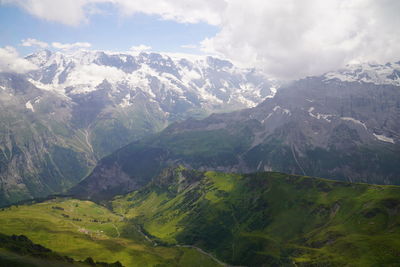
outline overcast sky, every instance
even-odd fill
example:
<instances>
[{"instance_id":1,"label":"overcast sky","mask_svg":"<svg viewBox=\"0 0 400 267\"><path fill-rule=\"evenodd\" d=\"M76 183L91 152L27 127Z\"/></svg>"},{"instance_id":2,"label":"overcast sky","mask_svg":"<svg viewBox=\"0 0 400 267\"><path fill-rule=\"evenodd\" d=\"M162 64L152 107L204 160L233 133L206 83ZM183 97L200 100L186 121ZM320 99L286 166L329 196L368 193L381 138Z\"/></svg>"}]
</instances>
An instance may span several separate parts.
<instances>
[{"instance_id":1,"label":"overcast sky","mask_svg":"<svg viewBox=\"0 0 400 267\"><path fill-rule=\"evenodd\" d=\"M0 70L15 69L8 62L13 61L21 71L24 61L19 57L37 49L47 48L55 50L70 51L83 48L119 51L156 51L215 54L234 61L244 66L261 68L271 77L290 79L319 74L342 67L347 63L371 61L381 63L400 60L400 0L188 0L19 0L0 0ZM25 65L27 71L33 66Z\"/></svg>"}]
</instances>

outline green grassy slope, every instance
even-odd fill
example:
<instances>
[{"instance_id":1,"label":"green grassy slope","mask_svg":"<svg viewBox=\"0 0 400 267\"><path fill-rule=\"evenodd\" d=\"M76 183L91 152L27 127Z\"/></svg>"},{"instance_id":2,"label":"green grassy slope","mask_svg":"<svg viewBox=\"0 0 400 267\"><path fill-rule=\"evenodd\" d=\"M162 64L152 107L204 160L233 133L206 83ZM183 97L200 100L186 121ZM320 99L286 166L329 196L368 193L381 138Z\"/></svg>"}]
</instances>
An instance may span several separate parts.
<instances>
[{"instance_id":1,"label":"green grassy slope","mask_svg":"<svg viewBox=\"0 0 400 267\"><path fill-rule=\"evenodd\" d=\"M22 267L30 266L34 266L36 267L41 266L58 267L79 266L85 267L86 266L113 267L122 267L121 263L117 262L113 263L95 262L90 258L88 258L83 261L76 261L69 257L60 255L38 244L34 243L25 236L22 235L18 236L17 235L7 236L0 233L0 266L11 266L15 267L24 266Z\"/></svg>"},{"instance_id":2,"label":"green grassy slope","mask_svg":"<svg viewBox=\"0 0 400 267\"><path fill-rule=\"evenodd\" d=\"M171 125L160 133L152 135L127 145L99 161L93 172L77 185L67 192L73 195L82 198L98 200L111 199L116 193L124 194L146 185L153 177L158 175L163 169L178 164L189 166L195 169L246 173L264 170L272 170L286 173L303 174L310 176L325 177L343 181L360 181L373 184L400 184L400 146L395 144L386 144L382 142L361 144L356 137L355 130L343 123L337 125L330 135L326 147L319 147L310 143L308 135L302 132L301 121L287 123L279 127L272 132L263 132L260 122L243 115L243 120L236 121L230 117L240 116L240 112L229 114L215 114L203 120L189 120ZM113 175L103 175L112 171Z\"/></svg>"},{"instance_id":3,"label":"green grassy slope","mask_svg":"<svg viewBox=\"0 0 400 267\"><path fill-rule=\"evenodd\" d=\"M181 167L167 169L141 190L117 197L110 204L112 211L90 201L60 198L29 205L14 206L0 210L0 233L10 235L25 235L35 243L40 244L63 256L68 256L79 262L89 257L102 262L120 262L125 266L215 266L219 264L212 256L228 264L254 266L399 266L400 260L400 187L347 183L279 173L260 173L244 175L194 171ZM0 250L0 255L10 258L9 252Z\"/></svg>"},{"instance_id":4,"label":"green grassy slope","mask_svg":"<svg viewBox=\"0 0 400 267\"><path fill-rule=\"evenodd\" d=\"M130 219L131 223L142 225L143 230L159 242L194 245L212 253L222 260L232 264L258 266L263 264L280 266L288 264L324 266L399 266L400 260L400 188L395 186L381 186L362 184L355 184L276 173L263 173L247 175L224 174L212 172L203 173L181 169L167 170L150 184L143 189L115 199L113 205L114 210Z\"/></svg>"},{"instance_id":5,"label":"green grassy slope","mask_svg":"<svg viewBox=\"0 0 400 267\"><path fill-rule=\"evenodd\" d=\"M214 266L218 264L207 256L202 254L191 248L155 246L139 233L136 227L128 223L124 218L113 213L107 209L92 202L69 199L56 199L45 202L29 205L14 206L0 210L0 233L7 234L23 234L34 242L42 245L62 255L69 256L76 260L84 260L89 256L96 261L107 262L114 262L119 261L125 266L154 266L158 265L179 266Z\"/></svg>"},{"instance_id":6,"label":"green grassy slope","mask_svg":"<svg viewBox=\"0 0 400 267\"><path fill-rule=\"evenodd\" d=\"M76 186L69 190L69 194L79 197L98 200L111 198L117 194L124 194L146 185L152 177L156 176L164 169L172 164L184 162L194 168L201 168L205 166L212 168L217 168L220 166L233 166L239 163L236 156L244 151L248 146L250 142L247 125L244 125L231 131L218 129L214 130L208 130L169 133L172 128L167 128L167 130L160 134L150 136L139 141L130 144L110 155L102 159L93 172ZM111 171L116 168L120 169L122 173L115 173L112 175L104 175L104 170ZM126 175L129 179L121 178ZM105 184L110 186L103 186Z\"/></svg>"}]
</instances>

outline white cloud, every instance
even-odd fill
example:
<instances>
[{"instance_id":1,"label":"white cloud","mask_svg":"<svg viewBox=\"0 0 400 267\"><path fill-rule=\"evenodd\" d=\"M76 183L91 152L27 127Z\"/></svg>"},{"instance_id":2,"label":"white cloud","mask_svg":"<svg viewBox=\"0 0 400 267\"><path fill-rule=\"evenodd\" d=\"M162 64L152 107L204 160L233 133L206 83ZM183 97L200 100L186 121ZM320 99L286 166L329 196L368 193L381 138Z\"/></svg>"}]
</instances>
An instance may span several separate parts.
<instances>
[{"instance_id":1,"label":"white cloud","mask_svg":"<svg viewBox=\"0 0 400 267\"><path fill-rule=\"evenodd\" d=\"M137 13L142 13L150 15L158 15L167 20L172 20L184 23L192 23L205 22L212 25L217 25L221 23L221 13L226 7L226 0L152 0L149 4L149 0L112 0L110 1L120 7L120 11L125 15L131 15Z\"/></svg>"},{"instance_id":2,"label":"white cloud","mask_svg":"<svg viewBox=\"0 0 400 267\"><path fill-rule=\"evenodd\" d=\"M3 48L0 48L0 72L6 72L25 73L32 70L37 69L37 66L25 59L20 57L18 53L15 48L10 46L7 46Z\"/></svg>"},{"instance_id":3,"label":"white cloud","mask_svg":"<svg viewBox=\"0 0 400 267\"><path fill-rule=\"evenodd\" d=\"M90 3L95 1L87 0L67 0L69 1L61 0L1 0L5 4L14 4L19 6L24 9L31 14L46 20L59 22L67 25L76 26L83 22L87 21L86 15L84 7Z\"/></svg>"},{"instance_id":4,"label":"white cloud","mask_svg":"<svg viewBox=\"0 0 400 267\"><path fill-rule=\"evenodd\" d=\"M63 50L71 50L83 48L90 48L91 46L91 44L87 42L83 42L69 43L65 43L53 42L52 45L55 48Z\"/></svg>"},{"instance_id":5,"label":"white cloud","mask_svg":"<svg viewBox=\"0 0 400 267\"><path fill-rule=\"evenodd\" d=\"M111 82L121 81L126 75L123 71L118 69L114 67L106 66L102 66L95 64L91 64L89 65L84 65L75 71L70 74L67 80L71 85L76 84L90 84L95 86L101 83L105 79Z\"/></svg>"},{"instance_id":6,"label":"white cloud","mask_svg":"<svg viewBox=\"0 0 400 267\"><path fill-rule=\"evenodd\" d=\"M333 69L339 68L351 61L375 61L384 62L395 60L400 56L400 36L398 26L400 22L400 1L394 0L375 1L371 0L302 0L274 0L264 1L250 0L246 1L232 0L222 15L223 19L220 26L221 30L216 36L207 39L202 42L203 50L216 53L245 64L258 66L271 75L282 78L296 78L308 75L320 74Z\"/></svg>"},{"instance_id":7,"label":"white cloud","mask_svg":"<svg viewBox=\"0 0 400 267\"><path fill-rule=\"evenodd\" d=\"M146 0L67 0L2 0L3 3L17 5L24 9L31 14L46 20L59 22L67 25L76 26L83 22L88 22L88 16L94 13L102 13L101 7L95 5L101 3L107 3L112 4L118 8L121 14L126 15L132 15L138 13L142 13L150 15L157 15L167 20L173 20L184 23L191 23L204 22L215 25L219 24L221 20L219 13L225 6L225 0L153 0L150 2Z\"/></svg>"},{"instance_id":8,"label":"white cloud","mask_svg":"<svg viewBox=\"0 0 400 267\"><path fill-rule=\"evenodd\" d=\"M147 45L142 44L137 46L133 46L130 48L130 52L131 51L134 53L138 53L148 51L152 49L152 47L151 46L147 46Z\"/></svg>"},{"instance_id":9,"label":"white cloud","mask_svg":"<svg viewBox=\"0 0 400 267\"><path fill-rule=\"evenodd\" d=\"M21 45L26 47L30 47L34 46L42 48L47 48L49 45L45 42L40 41L36 39L30 38L29 38L21 41Z\"/></svg>"},{"instance_id":10,"label":"white cloud","mask_svg":"<svg viewBox=\"0 0 400 267\"><path fill-rule=\"evenodd\" d=\"M32 14L41 18L70 25L86 22L95 9L98 14L106 5L96 5L100 3L108 3L117 7L121 14L127 16L139 13L158 16L164 19L187 23L205 22L219 27L219 32L202 42L203 51L217 54L246 65L260 67L273 77L294 78L321 73L338 68L351 61L376 61L381 62L397 60L400 54L400 36L398 26L400 22L400 0L301 0L193 0L154 0L150 3L146 0L76 0L72 1L58 0L3 0L3 3L17 4Z\"/></svg>"}]
</instances>

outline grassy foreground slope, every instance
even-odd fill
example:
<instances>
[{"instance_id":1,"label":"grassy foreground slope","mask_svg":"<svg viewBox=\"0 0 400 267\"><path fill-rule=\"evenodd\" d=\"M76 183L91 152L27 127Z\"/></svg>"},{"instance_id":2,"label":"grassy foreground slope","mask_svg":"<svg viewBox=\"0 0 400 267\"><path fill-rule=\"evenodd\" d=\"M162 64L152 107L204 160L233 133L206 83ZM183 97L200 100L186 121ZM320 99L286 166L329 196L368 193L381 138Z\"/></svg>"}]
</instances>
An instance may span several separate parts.
<instances>
[{"instance_id":1,"label":"grassy foreground slope","mask_svg":"<svg viewBox=\"0 0 400 267\"><path fill-rule=\"evenodd\" d=\"M27 267L45 266L52 267L64 267L79 266L83 267L87 266L108 267L122 267L121 263L117 262L113 263L95 262L92 258L88 258L83 261L77 261L67 256L62 256L38 244L33 243L32 241L25 236L21 235L20 236L16 235L8 236L0 233L0 266Z\"/></svg>"},{"instance_id":2,"label":"grassy foreground slope","mask_svg":"<svg viewBox=\"0 0 400 267\"><path fill-rule=\"evenodd\" d=\"M128 224L124 218L113 213L109 210L92 202L69 199L55 199L46 202L29 205L14 206L0 210L0 233L11 235L25 235L35 243L42 245L61 255L69 256L76 260L84 261L87 257L91 257L94 261L109 262L119 261L125 266L216 266L216 262L209 257L200 253L194 249L190 248L153 246L137 229L134 225Z\"/></svg>"},{"instance_id":3,"label":"grassy foreground slope","mask_svg":"<svg viewBox=\"0 0 400 267\"><path fill-rule=\"evenodd\" d=\"M159 242L178 244L194 245L212 253L224 261L232 264L254 266L310 265L317 266L400 266L400 187L348 183L277 173L262 173L243 175L188 171L182 168L166 170L146 187L138 191L113 199L113 210L130 219L132 224L141 224L144 232Z\"/></svg>"}]
</instances>

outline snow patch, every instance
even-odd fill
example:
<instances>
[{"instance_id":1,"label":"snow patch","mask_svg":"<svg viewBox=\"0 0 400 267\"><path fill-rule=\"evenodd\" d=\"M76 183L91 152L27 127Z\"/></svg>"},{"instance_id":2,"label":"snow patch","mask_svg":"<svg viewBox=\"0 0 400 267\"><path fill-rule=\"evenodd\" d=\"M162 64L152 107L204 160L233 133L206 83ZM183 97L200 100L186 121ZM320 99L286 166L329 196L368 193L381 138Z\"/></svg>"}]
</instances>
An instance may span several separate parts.
<instances>
[{"instance_id":1,"label":"snow patch","mask_svg":"<svg viewBox=\"0 0 400 267\"><path fill-rule=\"evenodd\" d=\"M391 85L400 86L400 78L398 74L400 71L400 66L396 64L392 63L383 65L379 64L364 63L362 64L349 64L344 68L340 70L326 73L324 76L326 81L337 79L341 81L348 82L361 82L377 84L386 84Z\"/></svg>"},{"instance_id":2,"label":"snow patch","mask_svg":"<svg viewBox=\"0 0 400 267\"><path fill-rule=\"evenodd\" d=\"M262 124L266 122L265 121L269 119L272 115L274 113L269 113L268 116L261 121Z\"/></svg>"},{"instance_id":3,"label":"snow patch","mask_svg":"<svg viewBox=\"0 0 400 267\"><path fill-rule=\"evenodd\" d=\"M375 138L381 141L390 143L394 144L395 143L393 138L390 138L383 135L378 135L374 133L375 134L373 134Z\"/></svg>"},{"instance_id":4,"label":"snow patch","mask_svg":"<svg viewBox=\"0 0 400 267\"><path fill-rule=\"evenodd\" d=\"M74 90L74 93L82 93L95 90L97 85L103 82L104 79L112 83L115 83L124 79L126 75L123 71L118 69L114 67L106 66L102 66L94 64L84 65L79 67L69 75L65 84L66 86L79 85L87 85L81 90Z\"/></svg>"},{"instance_id":5,"label":"snow patch","mask_svg":"<svg viewBox=\"0 0 400 267\"><path fill-rule=\"evenodd\" d=\"M348 121L350 121L356 124L358 124L362 126L363 126L364 129L367 130L367 128L365 124L365 123L362 122L356 119L349 117L341 117L341 120Z\"/></svg>"},{"instance_id":6,"label":"snow patch","mask_svg":"<svg viewBox=\"0 0 400 267\"><path fill-rule=\"evenodd\" d=\"M34 80L30 78L27 80L34 85L36 87L43 90L48 91L53 91L60 93L64 95L65 92L64 87L64 86L56 84L44 84L38 81Z\"/></svg>"},{"instance_id":7,"label":"snow patch","mask_svg":"<svg viewBox=\"0 0 400 267\"><path fill-rule=\"evenodd\" d=\"M222 104L223 102L222 100L218 98L214 95L210 93L207 89L211 89L212 87L212 85L209 79L206 79L205 83L202 87L198 88L199 95L201 96L203 100L209 101L211 103L215 103Z\"/></svg>"},{"instance_id":8,"label":"snow patch","mask_svg":"<svg viewBox=\"0 0 400 267\"><path fill-rule=\"evenodd\" d=\"M178 61L182 59L189 60L187 61L193 62L200 61L204 63L202 64L205 64L206 58L208 56L203 55L199 55L182 53L167 53L169 52L163 53L163 54L169 57L174 60Z\"/></svg>"},{"instance_id":9,"label":"snow patch","mask_svg":"<svg viewBox=\"0 0 400 267\"><path fill-rule=\"evenodd\" d=\"M25 107L33 112L35 112L34 108L30 101L30 99L27 103L26 101Z\"/></svg>"},{"instance_id":10,"label":"snow patch","mask_svg":"<svg viewBox=\"0 0 400 267\"><path fill-rule=\"evenodd\" d=\"M195 80L201 79L201 74L195 70L194 69L190 70L186 67L185 67L180 70L180 74L182 78L182 82L186 85L189 86L190 82L191 82L194 80Z\"/></svg>"},{"instance_id":11,"label":"snow patch","mask_svg":"<svg viewBox=\"0 0 400 267\"><path fill-rule=\"evenodd\" d=\"M277 88L275 87L271 87L269 88L271 92L272 93L264 98L274 98L277 92Z\"/></svg>"},{"instance_id":12,"label":"snow patch","mask_svg":"<svg viewBox=\"0 0 400 267\"><path fill-rule=\"evenodd\" d=\"M123 108L124 108L128 107L132 105L132 103L130 103L130 94L127 94L122 100L120 104L118 105Z\"/></svg>"},{"instance_id":13,"label":"snow patch","mask_svg":"<svg viewBox=\"0 0 400 267\"><path fill-rule=\"evenodd\" d=\"M47 67L56 67L55 74L50 84L43 84L39 82L43 77L38 77L36 81L29 79L33 84L40 89L58 92L66 96L65 88L70 87L74 89L67 94L88 93L97 90L97 86L106 79L115 91L120 85L135 92L138 88L154 99L162 99L166 93L182 98L189 93L194 93L203 105L218 105L231 103L239 107L254 107L264 99L261 95L261 90L265 88L266 83L275 85L270 86L271 95L265 98L271 98L275 96L278 85L254 70L235 67L221 67L208 57L183 54L152 53L154 54L143 53L136 55L133 61L140 65L132 73L128 73L117 67L101 65L99 59L105 55L118 57L123 62L127 63L132 54L116 52L81 50L71 53L41 53L33 54L30 60L40 63L41 70L45 71ZM178 72L178 75L156 70L152 65L163 66ZM66 72L65 80L60 79L61 74ZM224 99L218 94L223 92L228 101ZM256 74L255 80L251 79Z\"/></svg>"},{"instance_id":14,"label":"snow patch","mask_svg":"<svg viewBox=\"0 0 400 267\"><path fill-rule=\"evenodd\" d=\"M254 107L258 104L254 102L249 99L244 97L243 95L239 94L236 97L235 95L236 100L237 100L241 103L248 107Z\"/></svg>"},{"instance_id":15,"label":"snow patch","mask_svg":"<svg viewBox=\"0 0 400 267\"><path fill-rule=\"evenodd\" d=\"M319 120L323 119L324 120L330 123L331 121L331 119L329 118L333 117L333 115L325 114L316 113L316 115L312 113L314 111L314 107L310 107L308 111L309 116L310 116Z\"/></svg>"},{"instance_id":16,"label":"snow patch","mask_svg":"<svg viewBox=\"0 0 400 267\"><path fill-rule=\"evenodd\" d=\"M273 109L274 113L275 112L279 110L284 114L291 116L289 115L291 115L291 111L287 109L283 108L282 108L279 106L275 106Z\"/></svg>"}]
</instances>

